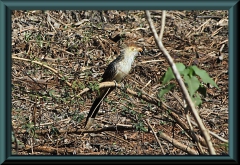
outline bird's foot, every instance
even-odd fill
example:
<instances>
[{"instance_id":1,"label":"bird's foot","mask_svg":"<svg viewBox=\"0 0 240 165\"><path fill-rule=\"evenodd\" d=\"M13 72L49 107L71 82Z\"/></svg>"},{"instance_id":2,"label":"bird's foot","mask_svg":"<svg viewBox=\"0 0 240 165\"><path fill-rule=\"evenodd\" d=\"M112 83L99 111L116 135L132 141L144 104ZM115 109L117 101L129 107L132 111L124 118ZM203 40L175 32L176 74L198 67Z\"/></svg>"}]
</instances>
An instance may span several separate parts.
<instances>
[{"instance_id":1,"label":"bird's foot","mask_svg":"<svg viewBox=\"0 0 240 165\"><path fill-rule=\"evenodd\" d=\"M115 89L117 87L117 83L116 80L113 80L113 81L115 84Z\"/></svg>"},{"instance_id":2,"label":"bird's foot","mask_svg":"<svg viewBox=\"0 0 240 165\"><path fill-rule=\"evenodd\" d=\"M125 87L123 83L120 83L121 87L122 90L126 89L123 87ZM114 80L113 81L115 84L115 88L116 88L118 83Z\"/></svg>"}]
</instances>

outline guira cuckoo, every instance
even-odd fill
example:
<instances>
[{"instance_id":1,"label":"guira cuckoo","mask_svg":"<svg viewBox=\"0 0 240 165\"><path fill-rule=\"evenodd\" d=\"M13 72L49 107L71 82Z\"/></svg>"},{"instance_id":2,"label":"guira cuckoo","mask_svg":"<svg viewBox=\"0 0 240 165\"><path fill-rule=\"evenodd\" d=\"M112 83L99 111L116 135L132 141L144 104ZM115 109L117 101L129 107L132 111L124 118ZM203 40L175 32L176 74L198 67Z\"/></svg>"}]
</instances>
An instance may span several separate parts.
<instances>
[{"instance_id":1,"label":"guira cuckoo","mask_svg":"<svg viewBox=\"0 0 240 165\"><path fill-rule=\"evenodd\" d=\"M140 52L142 52L142 50L141 48L134 45L129 45L122 50L120 55L108 65L103 75L102 74L102 78L101 82L111 81L115 81L118 83L120 83L126 75L128 75L130 71L136 55ZM85 125L85 129L89 129L93 123L94 120L99 110L101 104L103 100L115 87L112 87L108 88L101 88L98 96L93 103L86 119Z\"/></svg>"}]
</instances>

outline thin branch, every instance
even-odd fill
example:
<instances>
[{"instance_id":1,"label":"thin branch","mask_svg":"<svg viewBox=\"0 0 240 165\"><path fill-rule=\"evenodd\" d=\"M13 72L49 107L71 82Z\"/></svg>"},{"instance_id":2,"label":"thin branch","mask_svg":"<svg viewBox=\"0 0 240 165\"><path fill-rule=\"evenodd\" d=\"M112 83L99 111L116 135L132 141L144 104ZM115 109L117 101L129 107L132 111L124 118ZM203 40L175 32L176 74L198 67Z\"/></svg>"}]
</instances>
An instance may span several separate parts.
<instances>
[{"instance_id":1,"label":"thin branch","mask_svg":"<svg viewBox=\"0 0 240 165\"><path fill-rule=\"evenodd\" d=\"M191 137L196 141L198 147L201 154L204 154L202 147L194 131L193 127L191 123L190 116L188 112L188 108L186 105L186 118L191 132L190 133Z\"/></svg>"},{"instance_id":2,"label":"thin branch","mask_svg":"<svg viewBox=\"0 0 240 165\"><path fill-rule=\"evenodd\" d=\"M166 10L163 10L162 12L161 25L161 29L159 37L160 40L162 41L164 30L165 26L166 14Z\"/></svg>"},{"instance_id":3,"label":"thin branch","mask_svg":"<svg viewBox=\"0 0 240 165\"><path fill-rule=\"evenodd\" d=\"M99 133L107 131L114 131L119 130L117 131L126 130L132 130L136 129L131 125L128 125L116 124L118 125L106 127L98 129L92 129L86 130L85 128L83 129L76 128L68 129L61 129L57 132L60 134L66 134L64 133L70 134L75 133L75 134L92 133ZM51 131L47 130L37 130L33 133L37 134L42 135L48 134ZM17 134L22 134L27 133L27 130L21 130L16 133Z\"/></svg>"},{"instance_id":4,"label":"thin branch","mask_svg":"<svg viewBox=\"0 0 240 165\"><path fill-rule=\"evenodd\" d=\"M175 147L180 149L192 155L196 155L198 154L197 151L196 151L192 149L188 146L187 146L172 138L166 134L162 132L160 134L159 132L159 137L173 144Z\"/></svg>"},{"instance_id":5,"label":"thin branch","mask_svg":"<svg viewBox=\"0 0 240 165\"><path fill-rule=\"evenodd\" d=\"M166 155L161 145L161 143L158 137L157 138L157 134L154 130L149 121L149 119L146 119L147 125L149 126L153 133L155 138L157 141L162 151L163 155Z\"/></svg>"},{"instance_id":6,"label":"thin branch","mask_svg":"<svg viewBox=\"0 0 240 165\"><path fill-rule=\"evenodd\" d=\"M209 130L209 133L216 138L221 141L225 143L226 143L230 142L228 140L221 137L215 133ZM196 124L195 122L191 120L191 123L196 126L197 126L197 122Z\"/></svg>"},{"instance_id":7,"label":"thin branch","mask_svg":"<svg viewBox=\"0 0 240 165\"><path fill-rule=\"evenodd\" d=\"M161 40L159 40L157 33L150 15L150 13L147 9L147 11L145 11L147 19L154 36L155 41L158 47L163 53L166 57L168 61L168 62L172 69L178 83L181 88L185 99L188 105L191 110L194 117L205 139L208 146L209 153L212 155L216 155L216 153L212 143L211 140L208 130L205 127L196 109L195 110L195 106L193 103L185 85L181 78L181 77L171 56L170 56L168 52L163 45Z\"/></svg>"}]
</instances>

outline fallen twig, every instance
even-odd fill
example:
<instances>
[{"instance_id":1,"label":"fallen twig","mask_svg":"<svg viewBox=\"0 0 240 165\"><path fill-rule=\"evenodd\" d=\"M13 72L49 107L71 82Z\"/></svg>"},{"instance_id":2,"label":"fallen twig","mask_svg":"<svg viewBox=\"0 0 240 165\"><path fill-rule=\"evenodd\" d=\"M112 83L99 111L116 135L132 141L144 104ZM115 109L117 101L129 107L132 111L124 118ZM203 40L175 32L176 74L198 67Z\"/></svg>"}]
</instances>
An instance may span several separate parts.
<instances>
[{"instance_id":1,"label":"fallen twig","mask_svg":"<svg viewBox=\"0 0 240 165\"><path fill-rule=\"evenodd\" d=\"M161 145L161 143L158 137L157 138L157 133L155 132L153 128L149 122L149 119L146 119L147 124L151 129L154 135L154 136L158 143L162 151L163 155L165 155L165 153Z\"/></svg>"}]
</instances>

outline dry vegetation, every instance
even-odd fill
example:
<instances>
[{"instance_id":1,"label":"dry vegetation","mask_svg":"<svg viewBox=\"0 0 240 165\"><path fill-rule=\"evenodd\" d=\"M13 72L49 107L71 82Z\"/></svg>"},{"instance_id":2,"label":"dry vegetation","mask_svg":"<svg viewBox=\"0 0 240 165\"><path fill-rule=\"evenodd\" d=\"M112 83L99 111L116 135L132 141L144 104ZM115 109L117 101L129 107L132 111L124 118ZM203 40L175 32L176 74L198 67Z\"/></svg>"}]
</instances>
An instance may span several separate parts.
<instances>
[{"instance_id":1,"label":"dry vegetation","mask_svg":"<svg viewBox=\"0 0 240 165\"><path fill-rule=\"evenodd\" d=\"M184 114L184 109L181 105L183 97L178 86L162 98L162 104L150 100L159 100L158 93L162 87L161 78L169 66L161 51L157 47L145 16L144 11L12 11L12 122L13 128L12 153L22 155L176 155L199 154L198 147L188 131L189 127ZM198 108L199 114L210 133L212 142L218 155L228 154L228 22L228 11L167 11L166 24L162 42L176 62L181 62L187 66L196 65L200 68L206 70L217 84L219 89L207 84L207 96L202 98L203 104ZM93 129L85 132L83 128L86 116L97 93L98 83L106 67L119 53L122 46L129 40L136 43L144 49L143 53L135 59L135 63L130 75L123 82L124 88L118 88L105 99L98 115ZM208 154L208 150L197 125L191 116L193 127L205 154ZM159 32L161 25L161 11L151 11L152 18ZM91 88L86 92L81 92L86 88ZM141 98L142 94L146 96L146 99Z\"/></svg>"}]
</instances>

